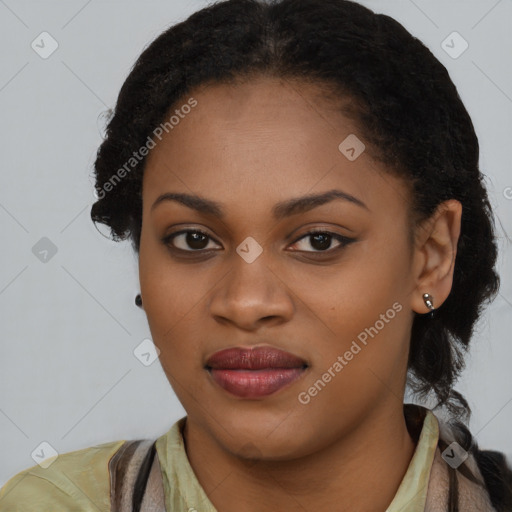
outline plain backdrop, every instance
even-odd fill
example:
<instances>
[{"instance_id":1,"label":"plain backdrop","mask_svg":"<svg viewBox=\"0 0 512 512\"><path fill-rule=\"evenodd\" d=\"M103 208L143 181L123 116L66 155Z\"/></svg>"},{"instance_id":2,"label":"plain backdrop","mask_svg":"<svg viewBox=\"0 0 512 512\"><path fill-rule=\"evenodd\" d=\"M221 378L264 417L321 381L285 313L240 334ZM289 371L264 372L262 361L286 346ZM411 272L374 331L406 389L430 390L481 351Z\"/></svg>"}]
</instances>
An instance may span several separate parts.
<instances>
[{"instance_id":1,"label":"plain backdrop","mask_svg":"<svg viewBox=\"0 0 512 512\"><path fill-rule=\"evenodd\" d=\"M16 473L36 463L31 456L45 441L61 453L111 441L163 435L184 412L168 383L158 360L146 367L133 352L150 334L144 313L133 304L138 288L137 261L128 242L115 243L102 236L90 221L90 207L94 201L92 167L101 138L102 113L114 106L119 89L139 54L160 32L208 4L201 0L78 0L56 1L0 0L0 95L1 129L0 217L1 233L0 270L1 355L0 360L0 486ZM512 456L512 369L512 265L510 241L512 230L512 173L511 169L512 99L512 3L505 0L367 0L360 2L378 12L392 16L429 47L449 71L474 122L481 146L481 163L497 218L500 251L501 292L480 322L465 371L457 387L467 397L474 412L470 426L481 447L498 449ZM48 58L41 58L42 46L49 52L52 43L59 46Z\"/></svg>"}]
</instances>

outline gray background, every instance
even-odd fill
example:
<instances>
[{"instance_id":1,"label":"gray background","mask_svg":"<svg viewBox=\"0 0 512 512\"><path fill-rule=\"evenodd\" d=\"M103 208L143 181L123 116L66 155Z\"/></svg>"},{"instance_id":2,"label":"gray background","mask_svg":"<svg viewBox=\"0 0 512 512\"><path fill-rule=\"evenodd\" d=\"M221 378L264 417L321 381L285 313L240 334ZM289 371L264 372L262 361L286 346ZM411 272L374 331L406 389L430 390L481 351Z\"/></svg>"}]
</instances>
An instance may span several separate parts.
<instances>
[{"instance_id":1,"label":"gray background","mask_svg":"<svg viewBox=\"0 0 512 512\"><path fill-rule=\"evenodd\" d=\"M133 355L134 348L150 335L144 313L133 305L138 288L137 262L129 243L110 242L95 229L89 217L93 196L92 163L101 140L99 115L114 105L120 87L142 49L165 28L208 4L204 1L120 1L92 0L54 1L0 0L0 108L2 113L0 195L1 248L0 255L0 334L2 342L0 377L0 486L18 471L36 464L30 455L44 440L61 453L115 440L160 436L184 413L158 362L146 367ZM497 216L500 250L501 292L480 323L465 372L457 388L467 396L474 411L470 427L482 447L499 449L511 456L512 390L510 371L512 356L510 334L512 327L512 262L509 235L512 231L512 181L510 148L512 129L512 2L508 0L451 1L441 0L365 0L362 4L395 18L431 49L448 69L474 121L481 146L481 164ZM43 30L51 34L60 46L45 60L30 47ZM470 44L468 50L454 59L440 45L455 30ZM58 251L43 263L32 250L43 236L52 241Z\"/></svg>"}]
</instances>

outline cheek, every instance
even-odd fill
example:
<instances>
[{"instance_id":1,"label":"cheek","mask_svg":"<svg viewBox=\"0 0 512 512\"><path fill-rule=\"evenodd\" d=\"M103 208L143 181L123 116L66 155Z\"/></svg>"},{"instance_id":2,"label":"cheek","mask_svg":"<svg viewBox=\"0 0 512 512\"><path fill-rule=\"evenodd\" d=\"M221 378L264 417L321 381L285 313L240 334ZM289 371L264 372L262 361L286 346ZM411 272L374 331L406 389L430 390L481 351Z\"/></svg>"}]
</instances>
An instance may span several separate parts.
<instances>
[{"instance_id":1,"label":"cheek","mask_svg":"<svg viewBox=\"0 0 512 512\"><path fill-rule=\"evenodd\" d=\"M307 306L305 310L311 317L314 324L310 326L311 332L317 332L316 369L310 382L314 382L330 369L336 374L331 389L333 394L342 393L344 402L350 403L362 394L369 397L381 392L382 382L391 383L395 378L400 379L406 368L410 322L406 308L408 273L407 275L408 254L405 242L392 244L383 239L373 238L371 243L364 245L351 257L347 257L331 276L321 282L312 278L305 281L298 294ZM337 360L340 355L343 361Z\"/></svg>"},{"instance_id":2,"label":"cheek","mask_svg":"<svg viewBox=\"0 0 512 512\"><path fill-rule=\"evenodd\" d=\"M200 353L200 342L202 338L200 330L201 322L197 317L197 311L202 305L196 293L192 293L190 290L179 285L180 283L165 275L165 278L149 279L145 282L143 289L146 293L144 303L144 307L148 322L154 342L161 352L160 358L167 361L180 361L180 365L188 361L195 361L191 356Z\"/></svg>"},{"instance_id":3,"label":"cheek","mask_svg":"<svg viewBox=\"0 0 512 512\"><path fill-rule=\"evenodd\" d=\"M355 336L366 328L372 326L384 314L391 309L388 316L394 316L397 306L393 309L393 304L398 303L404 310L408 289L408 254L405 242L388 243L383 237L372 236L347 252L339 264L330 268L319 268L310 270L297 277L298 273L288 276L293 280L293 290L301 300L315 315L319 324L323 323L323 333L341 336L345 339Z\"/></svg>"},{"instance_id":4,"label":"cheek","mask_svg":"<svg viewBox=\"0 0 512 512\"><path fill-rule=\"evenodd\" d=\"M196 289L198 284L193 276L191 282L189 273L184 272L176 265L171 263L170 259L162 249L156 243L148 243L142 236L139 257L139 277L144 309L155 345L161 350L160 359L168 359L168 355L182 348L191 346L190 340L184 337L184 326L190 326L190 319L194 314L194 308L199 307L201 290Z\"/></svg>"}]
</instances>

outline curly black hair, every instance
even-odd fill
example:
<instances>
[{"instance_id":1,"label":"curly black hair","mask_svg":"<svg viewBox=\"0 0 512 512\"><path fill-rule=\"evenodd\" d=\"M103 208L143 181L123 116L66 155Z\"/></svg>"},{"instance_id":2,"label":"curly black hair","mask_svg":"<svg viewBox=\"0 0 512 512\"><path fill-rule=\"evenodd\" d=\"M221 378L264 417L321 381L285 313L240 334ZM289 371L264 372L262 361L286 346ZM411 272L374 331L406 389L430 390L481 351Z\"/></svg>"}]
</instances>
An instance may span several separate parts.
<instances>
[{"instance_id":1,"label":"curly black hair","mask_svg":"<svg viewBox=\"0 0 512 512\"><path fill-rule=\"evenodd\" d=\"M497 254L494 219L479 164L479 145L472 121L446 69L425 45L392 18L349 0L227 0L214 3L164 31L141 54L123 85L95 162L97 200L90 211L93 221L109 225L114 241L131 239L135 251L139 252L142 214L141 189L145 158L134 159L134 152L145 145L155 131L194 87L212 83L233 83L256 76L268 76L327 85L341 104L346 101L342 111L357 123L370 154L411 186L411 225L416 226L432 215L443 201L456 198L462 205L462 219L451 293L433 317L417 314L412 325L409 364L410 387L421 397L431 395L455 416L468 419L470 411L467 401L452 387L464 366L464 356L483 307L495 297L499 288L499 278L495 270Z\"/></svg>"}]
</instances>

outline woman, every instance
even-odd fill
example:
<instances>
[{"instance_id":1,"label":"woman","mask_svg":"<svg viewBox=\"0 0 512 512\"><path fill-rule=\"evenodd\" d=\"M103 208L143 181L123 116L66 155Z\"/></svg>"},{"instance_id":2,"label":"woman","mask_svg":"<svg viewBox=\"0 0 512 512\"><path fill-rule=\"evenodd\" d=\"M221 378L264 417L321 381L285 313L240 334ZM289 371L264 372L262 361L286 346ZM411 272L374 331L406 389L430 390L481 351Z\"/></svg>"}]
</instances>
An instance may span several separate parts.
<instances>
[{"instance_id":1,"label":"woman","mask_svg":"<svg viewBox=\"0 0 512 512\"><path fill-rule=\"evenodd\" d=\"M470 412L465 399L453 389L481 307L497 293L499 280L495 272L496 251L492 214L478 165L478 141L470 118L446 70L425 46L395 21L348 0L226 0L204 9L160 35L141 55L124 84L95 164L97 201L92 207L92 220L109 225L115 240L130 239L139 258L141 292L135 303L144 308L163 369L187 414L157 440L118 441L59 456L46 470L36 466L13 477L0 493L0 510L105 510L230 511L321 510L354 511L512 511L511 473L501 452L480 451L464 424ZM403 402L406 381L422 397L435 397L436 411Z\"/></svg>"}]
</instances>

